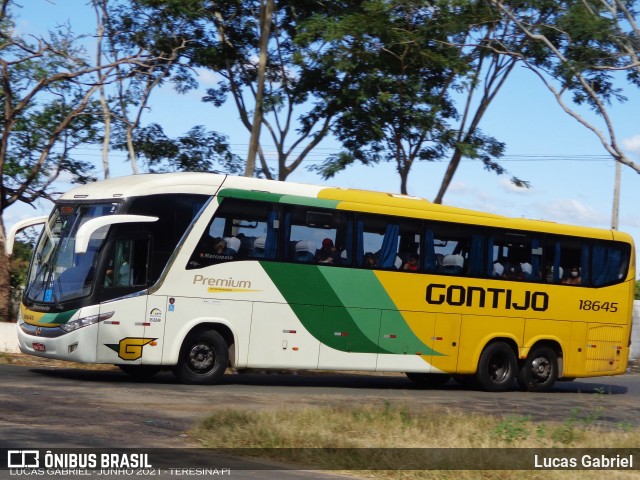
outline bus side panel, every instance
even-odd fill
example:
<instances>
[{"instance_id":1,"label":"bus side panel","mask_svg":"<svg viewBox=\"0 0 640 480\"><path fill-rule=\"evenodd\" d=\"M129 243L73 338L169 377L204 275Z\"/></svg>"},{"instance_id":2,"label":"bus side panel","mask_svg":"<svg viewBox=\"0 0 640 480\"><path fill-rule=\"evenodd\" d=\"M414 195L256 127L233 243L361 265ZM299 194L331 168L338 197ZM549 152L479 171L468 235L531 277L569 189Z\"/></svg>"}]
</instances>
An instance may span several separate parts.
<instances>
[{"instance_id":1,"label":"bus side panel","mask_svg":"<svg viewBox=\"0 0 640 480\"><path fill-rule=\"evenodd\" d=\"M379 341L380 351L377 366L377 371L401 371L431 373L433 370L431 365L433 336L436 322L436 314L420 312L403 311L400 316L398 312L388 311L383 311L382 315ZM412 334L406 334L407 326Z\"/></svg>"},{"instance_id":2,"label":"bus side panel","mask_svg":"<svg viewBox=\"0 0 640 480\"><path fill-rule=\"evenodd\" d=\"M254 302L253 308L248 358L248 366L254 368L294 368L317 369L320 343L302 324L290 306L283 303L270 303ZM310 305L297 305L296 310L303 313L305 320L320 327L323 316L323 307Z\"/></svg>"},{"instance_id":3,"label":"bus side panel","mask_svg":"<svg viewBox=\"0 0 640 480\"><path fill-rule=\"evenodd\" d=\"M448 373L453 373L457 371L458 367L458 359L462 319L462 315L437 313L436 325L433 337L433 342L432 347L434 351L432 359L433 366L441 371Z\"/></svg>"},{"instance_id":4,"label":"bus side panel","mask_svg":"<svg viewBox=\"0 0 640 480\"><path fill-rule=\"evenodd\" d=\"M587 323L575 321L571 323L571 342L569 348L564 352L563 365L563 370L560 375L568 377L575 377L584 376L585 370L587 350L586 348L587 342Z\"/></svg>"},{"instance_id":5,"label":"bus side panel","mask_svg":"<svg viewBox=\"0 0 640 480\"><path fill-rule=\"evenodd\" d=\"M503 317L464 315L462 321L460 340L460 349L457 372L463 374L476 373L478 362L481 354L486 345L492 340L498 338L505 338L513 340L518 346L522 345L525 327L525 319L516 317L513 318Z\"/></svg>"},{"instance_id":6,"label":"bus side panel","mask_svg":"<svg viewBox=\"0 0 640 480\"><path fill-rule=\"evenodd\" d=\"M169 304L166 296L149 295L148 299L144 333L144 337L148 339L152 339L149 345L149 348L145 348L142 360L142 364L149 365L158 365L162 364L163 358L163 345L166 339L165 331L167 310L174 308L174 304Z\"/></svg>"},{"instance_id":7,"label":"bus side panel","mask_svg":"<svg viewBox=\"0 0 640 480\"><path fill-rule=\"evenodd\" d=\"M598 324L589 324L587 334L587 354L586 369L585 373L588 375L599 375L606 374L623 373L626 368L628 353L628 347L624 345L625 339L625 326Z\"/></svg>"},{"instance_id":8,"label":"bus side panel","mask_svg":"<svg viewBox=\"0 0 640 480\"><path fill-rule=\"evenodd\" d=\"M320 353L318 367L332 370L349 369L376 370L381 313L380 309L371 309L340 307L324 307L323 321L321 331L321 340Z\"/></svg>"}]
</instances>

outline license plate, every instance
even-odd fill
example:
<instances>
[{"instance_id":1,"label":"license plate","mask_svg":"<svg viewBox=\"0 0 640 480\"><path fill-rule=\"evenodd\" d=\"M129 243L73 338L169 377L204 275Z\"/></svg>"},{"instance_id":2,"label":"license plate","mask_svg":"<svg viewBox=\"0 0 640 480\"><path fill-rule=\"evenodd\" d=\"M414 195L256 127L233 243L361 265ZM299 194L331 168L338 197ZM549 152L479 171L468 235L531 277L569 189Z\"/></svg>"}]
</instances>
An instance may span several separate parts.
<instances>
[{"instance_id":1,"label":"license plate","mask_svg":"<svg viewBox=\"0 0 640 480\"><path fill-rule=\"evenodd\" d=\"M33 342L32 346L35 351L39 351L42 352L46 351L46 349L45 344L36 342Z\"/></svg>"}]
</instances>

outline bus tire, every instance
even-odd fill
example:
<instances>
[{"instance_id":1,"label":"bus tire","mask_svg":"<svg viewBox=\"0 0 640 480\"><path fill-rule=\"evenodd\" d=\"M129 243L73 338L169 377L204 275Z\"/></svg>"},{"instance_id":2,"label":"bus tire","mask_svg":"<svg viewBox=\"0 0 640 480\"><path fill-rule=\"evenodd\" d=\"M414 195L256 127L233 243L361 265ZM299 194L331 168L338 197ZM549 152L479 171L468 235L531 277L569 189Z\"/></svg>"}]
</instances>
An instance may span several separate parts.
<instances>
[{"instance_id":1,"label":"bus tire","mask_svg":"<svg viewBox=\"0 0 640 480\"><path fill-rule=\"evenodd\" d=\"M158 365L141 365L121 364L116 365L119 367L121 371L125 373L129 376L136 380L144 380L148 379L156 374L162 370L162 366Z\"/></svg>"},{"instance_id":2,"label":"bus tire","mask_svg":"<svg viewBox=\"0 0 640 480\"><path fill-rule=\"evenodd\" d=\"M511 387L516 376L517 364L516 356L512 348L504 342L498 341L488 345L481 354L476 375L476 378L480 386L487 391L494 392L500 392L508 390Z\"/></svg>"},{"instance_id":3,"label":"bus tire","mask_svg":"<svg viewBox=\"0 0 640 480\"><path fill-rule=\"evenodd\" d=\"M547 346L540 346L532 349L526 359L522 364L519 370L517 378L519 385L527 391L534 392L545 392L551 389L558 377L558 361L556 352L551 348Z\"/></svg>"},{"instance_id":4,"label":"bus tire","mask_svg":"<svg viewBox=\"0 0 640 480\"><path fill-rule=\"evenodd\" d=\"M445 374L415 373L416 372L405 372L405 374L409 380L410 380L419 388L436 388L444 386L450 379L452 376Z\"/></svg>"},{"instance_id":5,"label":"bus tire","mask_svg":"<svg viewBox=\"0 0 640 480\"><path fill-rule=\"evenodd\" d=\"M174 368L174 375L182 382L188 384L214 384L222 377L228 365L229 358L228 345L222 336L214 330L207 330L193 333L187 336L182 346L180 356L177 364Z\"/></svg>"}]
</instances>

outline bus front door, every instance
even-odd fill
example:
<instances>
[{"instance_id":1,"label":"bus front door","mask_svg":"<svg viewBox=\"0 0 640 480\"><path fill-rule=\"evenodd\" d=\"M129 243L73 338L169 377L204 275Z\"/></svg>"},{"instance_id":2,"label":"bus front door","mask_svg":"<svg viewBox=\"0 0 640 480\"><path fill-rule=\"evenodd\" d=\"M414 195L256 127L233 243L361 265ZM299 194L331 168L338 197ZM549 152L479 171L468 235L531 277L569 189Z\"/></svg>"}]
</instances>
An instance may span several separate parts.
<instances>
[{"instance_id":1,"label":"bus front door","mask_svg":"<svg viewBox=\"0 0 640 480\"><path fill-rule=\"evenodd\" d=\"M157 344L162 335L156 335L158 328L164 328L163 317L165 313L166 297L159 297L154 302L161 301L160 307L150 300L145 291L148 285L148 269L150 254L150 237L145 231L114 238L108 259L102 288L105 293L105 299L100 306L100 312L104 317L109 316L101 321L99 331L97 358L98 363L123 363L135 365L148 362L147 357L154 357L146 352Z\"/></svg>"}]
</instances>

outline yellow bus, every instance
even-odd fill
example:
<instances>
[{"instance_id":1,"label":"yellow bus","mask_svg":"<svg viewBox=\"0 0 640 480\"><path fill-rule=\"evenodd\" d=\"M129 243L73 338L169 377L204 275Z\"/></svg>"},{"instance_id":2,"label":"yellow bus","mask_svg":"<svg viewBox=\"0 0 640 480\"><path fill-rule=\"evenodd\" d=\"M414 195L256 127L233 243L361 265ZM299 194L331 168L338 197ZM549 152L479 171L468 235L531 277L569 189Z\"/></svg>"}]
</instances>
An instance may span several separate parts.
<instances>
[{"instance_id":1,"label":"yellow bus","mask_svg":"<svg viewBox=\"0 0 640 480\"><path fill-rule=\"evenodd\" d=\"M115 178L78 187L61 196L45 223L33 256L18 323L19 345L23 353L78 362L115 364L133 376L146 376L169 367L183 383L215 384L228 368L344 370L403 372L420 387L439 386L453 377L464 382L471 379L490 392L520 387L530 391L548 391L557 379L623 374L626 370L630 342L635 275L635 253L631 236L620 232L506 217L439 205L411 196L199 173L173 173ZM16 228L7 243L10 250ZM38 218L21 226L44 221Z\"/></svg>"}]
</instances>

